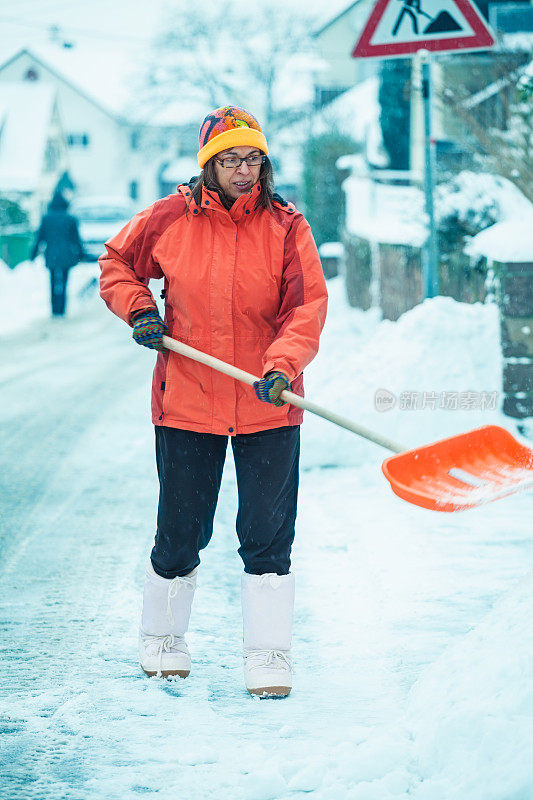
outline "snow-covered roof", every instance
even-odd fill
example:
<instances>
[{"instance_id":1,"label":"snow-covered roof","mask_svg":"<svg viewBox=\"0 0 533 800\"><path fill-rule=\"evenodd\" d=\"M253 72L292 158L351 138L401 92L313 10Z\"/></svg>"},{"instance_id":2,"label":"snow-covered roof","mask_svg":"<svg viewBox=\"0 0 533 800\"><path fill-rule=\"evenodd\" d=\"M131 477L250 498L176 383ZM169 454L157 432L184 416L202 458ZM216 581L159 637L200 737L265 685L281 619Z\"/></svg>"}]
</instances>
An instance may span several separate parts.
<instances>
[{"instance_id":1,"label":"snow-covered roof","mask_svg":"<svg viewBox=\"0 0 533 800\"><path fill-rule=\"evenodd\" d=\"M369 127L379 118L380 108L378 100L379 80L378 76L372 76L342 94L326 106L319 115L320 120L318 124L319 129L327 130L334 126L342 133L358 141L363 141Z\"/></svg>"},{"instance_id":2,"label":"snow-covered roof","mask_svg":"<svg viewBox=\"0 0 533 800\"><path fill-rule=\"evenodd\" d=\"M142 50L135 57L132 50L115 45L110 46L92 42L88 44L78 44L74 47L66 48L53 43L32 45L19 51L6 62L0 65L0 69L24 53L28 54L86 96L113 116L129 116L127 112L131 107L133 93L139 73L139 65L142 61Z\"/></svg>"},{"instance_id":3,"label":"snow-covered roof","mask_svg":"<svg viewBox=\"0 0 533 800\"><path fill-rule=\"evenodd\" d=\"M7 61L0 65L0 69L25 52L109 114L133 123L161 126L177 126L186 124L190 119L195 121L199 118L197 104L178 102L171 104L165 103L157 110L138 100L143 79L143 70L147 51L140 47L137 51L115 45L111 48L90 42L90 46L83 43L70 48L66 48L51 44L39 44L19 51Z\"/></svg>"},{"instance_id":4,"label":"snow-covered roof","mask_svg":"<svg viewBox=\"0 0 533 800\"><path fill-rule=\"evenodd\" d=\"M344 135L362 143L370 136L374 126L378 125L380 109L378 101L379 79L373 76L358 84L315 113L312 122L312 134L315 136L334 131ZM272 143L272 150L280 150L287 146L305 142L310 134L310 124L307 118L281 129L275 136Z\"/></svg>"},{"instance_id":5,"label":"snow-covered roof","mask_svg":"<svg viewBox=\"0 0 533 800\"><path fill-rule=\"evenodd\" d=\"M355 0L355 2L349 3L345 0L330 0L319 14L318 12L315 29L312 35L317 36L339 20L356 5L362 0Z\"/></svg>"},{"instance_id":6,"label":"snow-covered roof","mask_svg":"<svg viewBox=\"0 0 533 800\"><path fill-rule=\"evenodd\" d=\"M55 89L50 85L30 83L18 83L0 82L0 190L27 192L35 190L43 171L43 164L55 100Z\"/></svg>"},{"instance_id":7,"label":"snow-covered roof","mask_svg":"<svg viewBox=\"0 0 533 800\"><path fill-rule=\"evenodd\" d=\"M474 257L483 256L490 260L505 263L516 263L533 262L533 208L531 214L516 220L508 220L497 223L484 230L472 238L464 250L467 254Z\"/></svg>"},{"instance_id":8,"label":"snow-covered roof","mask_svg":"<svg viewBox=\"0 0 533 800\"><path fill-rule=\"evenodd\" d=\"M533 212L533 206L514 183L500 175L489 173L482 173L465 170L456 175L452 180L440 185L436 192L436 210L438 219L449 216L457 216L461 219L469 218L475 223L490 203L497 211L496 219L500 222L508 220L521 219Z\"/></svg>"},{"instance_id":9,"label":"snow-covered roof","mask_svg":"<svg viewBox=\"0 0 533 800\"><path fill-rule=\"evenodd\" d=\"M192 122L199 124L208 110L197 101L184 100L176 90L176 100L170 103L166 101L158 103L157 98L148 101L144 99L143 82L149 55L148 45L134 48L117 45L110 46L92 41L65 48L53 43L33 45L18 51L0 65L0 70L22 54L26 53L112 116L136 124L158 126L180 127Z\"/></svg>"}]
</instances>

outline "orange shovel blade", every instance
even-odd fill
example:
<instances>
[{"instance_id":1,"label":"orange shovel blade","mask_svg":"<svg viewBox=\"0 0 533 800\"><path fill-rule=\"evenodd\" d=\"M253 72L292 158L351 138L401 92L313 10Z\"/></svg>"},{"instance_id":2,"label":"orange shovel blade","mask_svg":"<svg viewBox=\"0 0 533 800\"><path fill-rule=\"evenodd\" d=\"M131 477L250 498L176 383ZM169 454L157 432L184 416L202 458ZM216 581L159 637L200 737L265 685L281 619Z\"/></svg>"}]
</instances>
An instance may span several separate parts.
<instances>
[{"instance_id":1,"label":"orange shovel blade","mask_svg":"<svg viewBox=\"0 0 533 800\"><path fill-rule=\"evenodd\" d=\"M404 500L428 509L451 512L474 507L528 487L533 487L533 451L520 443L506 430L497 426L485 426L481 428L392 456L383 462L382 468L394 492Z\"/></svg>"}]
</instances>

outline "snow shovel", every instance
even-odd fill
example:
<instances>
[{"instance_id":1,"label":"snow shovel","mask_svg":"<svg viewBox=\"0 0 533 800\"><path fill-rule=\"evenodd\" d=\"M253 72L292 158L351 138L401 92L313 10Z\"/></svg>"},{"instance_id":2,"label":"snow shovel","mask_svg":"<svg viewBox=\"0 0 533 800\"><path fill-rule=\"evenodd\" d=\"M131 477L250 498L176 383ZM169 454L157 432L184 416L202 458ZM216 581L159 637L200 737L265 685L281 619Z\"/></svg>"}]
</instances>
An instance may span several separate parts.
<instances>
[{"instance_id":1,"label":"snow shovel","mask_svg":"<svg viewBox=\"0 0 533 800\"><path fill-rule=\"evenodd\" d=\"M520 490L533 486L533 451L520 443L505 429L494 425L486 426L414 449L408 450L396 443L346 418L317 405L285 389L280 397L288 403L310 412L396 453L383 462L382 469L396 495L409 502L431 510L451 512L475 507ZM166 348L210 367L251 386L259 378L236 367L169 337L163 335L163 343Z\"/></svg>"}]
</instances>

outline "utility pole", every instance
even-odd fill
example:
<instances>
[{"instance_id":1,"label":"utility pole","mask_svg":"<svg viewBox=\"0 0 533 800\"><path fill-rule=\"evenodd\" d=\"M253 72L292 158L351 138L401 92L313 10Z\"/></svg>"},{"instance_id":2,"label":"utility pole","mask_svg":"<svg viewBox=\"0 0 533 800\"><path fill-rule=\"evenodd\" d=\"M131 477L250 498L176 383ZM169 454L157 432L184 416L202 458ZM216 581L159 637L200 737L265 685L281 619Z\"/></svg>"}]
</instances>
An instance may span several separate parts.
<instances>
[{"instance_id":1,"label":"utility pole","mask_svg":"<svg viewBox=\"0 0 533 800\"><path fill-rule=\"evenodd\" d=\"M431 54L426 50L420 50L417 54L421 61L422 72L421 79L421 89L423 102L424 120L424 166L425 207L427 219L428 234L422 255L422 272L424 297L429 298L437 296L440 290L439 271L439 257L434 202L435 176L435 143L432 137L432 71Z\"/></svg>"}]
</instances>

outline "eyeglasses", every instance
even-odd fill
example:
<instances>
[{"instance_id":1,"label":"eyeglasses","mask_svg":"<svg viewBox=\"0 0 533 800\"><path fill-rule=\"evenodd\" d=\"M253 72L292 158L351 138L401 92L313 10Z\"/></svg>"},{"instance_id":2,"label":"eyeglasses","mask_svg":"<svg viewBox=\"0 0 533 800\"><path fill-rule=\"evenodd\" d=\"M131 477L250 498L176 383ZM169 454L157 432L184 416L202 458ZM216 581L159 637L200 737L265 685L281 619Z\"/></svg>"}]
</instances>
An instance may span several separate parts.
<instances>
[{"instance_id":1,"label":"eyeglasses","mask_svg":"<svg viewBox=\"0 0 533 800\"><path fill-rule=\"evenodd\" d=\"M236 156L230 156L220 159L216 159L217 162L227 169L234 169L241 166L244 161L250 167L260 166L265 163L267 156L265 155L251 155L244 158L240 158Z\"/></svg>"}]
</instances>

